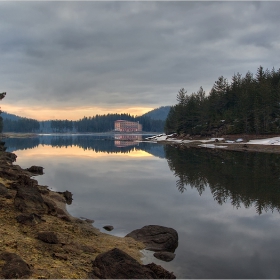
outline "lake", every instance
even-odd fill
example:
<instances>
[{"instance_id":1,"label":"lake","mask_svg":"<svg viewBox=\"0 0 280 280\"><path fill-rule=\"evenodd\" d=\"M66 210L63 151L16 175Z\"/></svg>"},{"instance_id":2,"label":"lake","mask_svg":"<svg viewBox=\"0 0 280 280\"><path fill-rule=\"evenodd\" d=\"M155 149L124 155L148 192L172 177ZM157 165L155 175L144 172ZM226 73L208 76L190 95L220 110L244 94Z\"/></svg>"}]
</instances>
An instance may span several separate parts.
<instances>
[{"instance_id":1,"label":"lake","mask_svg":"<svg viewBox=\"0 0 280 280\"><path fill-rule=\"evenodd\" d=\"M176 256L172 262L164 262L154 258L152 252L145 251L144 263L154 262L173 272L179 278L280 278L280 213L280 156L273 154L236 152L219 150L187 148L143 142L132 142L142 140L142 135L133 135L128 138L123 135L72 135L67 136L53 135L42 135L38 137L22 139L11 138L5 140L8 151L15 152L18 157L16 163L25 168L35 165L43 166L45 175L36 177L40 185L48 185L50 189L60 191L70 190L73 194L73 203L67 207L71 215L95 220L93 225L104 232L103 225L113 225L115 229L108 234L124 236L133 230L148 225L160 225L173 228L179 233L179 245L175 252Z\"/></svg>"}]
</instances>

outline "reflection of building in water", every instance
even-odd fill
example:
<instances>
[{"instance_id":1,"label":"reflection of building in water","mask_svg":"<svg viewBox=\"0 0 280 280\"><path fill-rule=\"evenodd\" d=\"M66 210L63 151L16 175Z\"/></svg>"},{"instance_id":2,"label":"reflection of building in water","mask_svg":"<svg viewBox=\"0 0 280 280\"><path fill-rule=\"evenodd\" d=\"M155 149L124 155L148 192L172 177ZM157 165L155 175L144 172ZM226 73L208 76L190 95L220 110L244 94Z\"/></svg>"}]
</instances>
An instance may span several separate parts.
<instances>
[{"instance_id":1,"label":"reflection of building in water","mask_svg":"<svg viewBox=\"0 0 280 280\"><path fill-rule=\"evenodd\" d=\"M129 146L138 145L138 143L133 142L136 141L141 141L142 139L142 135L115 135L115 141L114 143L116 147L125 147Z\"/></svg>"},{"instance_id":2,"label":"reflection of building in water","mask_svg":"<svg viewBox=\"0 0 280 280\"><path fill-rule=\"evenodd\" d=\"M115 131L124 132L137 132L142 131L142 125L138 122L134 122L123 120L116 120L115 123L114 128L115 126Z\"/></svg>"}]
</instances>

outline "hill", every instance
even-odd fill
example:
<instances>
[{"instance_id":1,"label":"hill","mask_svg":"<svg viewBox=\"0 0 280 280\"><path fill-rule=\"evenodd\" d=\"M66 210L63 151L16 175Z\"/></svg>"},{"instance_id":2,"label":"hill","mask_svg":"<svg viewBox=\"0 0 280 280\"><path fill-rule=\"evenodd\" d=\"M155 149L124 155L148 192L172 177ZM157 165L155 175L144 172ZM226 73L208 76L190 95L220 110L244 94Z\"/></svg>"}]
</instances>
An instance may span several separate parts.
<instances>
[{"instance_id":1,"label":"hill","mask_svg":"<svg viewBox=\"0 0 280 280\"><path fill-rule=\"evenodd\" d=\"M13 120L18 120L22 117L20 117L16 115L5 112L3 112L2 111L1 116L5 121L5 119L9 119L15 121Z\"/></svg>"},{"instance_id":2,"label":"hill","mask_svg":"<svg viewBox=\"0 0 280 280\"><path fill-rule=\"evenodd\" d=\"M33 119L25 118L4 112L2 113L3 123L3 132L13 132L54 133L64 133L69 132L73 133L78 132L106 132L113 131L114 127L114 121L121 119L132 121L140 122L143 126L143 131L150 132L163 132L164 128L164 123L167 115L166 108L162 107L154 110L145 115L139 117L135 117L128 114L116 114L98 115L91 117L85 117L77 121L61 120L38 121ZM150 113L153 117L149 117L149 113ZM164 120L160 119L161 118L165 119Z\"/></svg>"},{"instance_id":3,"label":"hill","mask_svg":"<svg viewBox=\"0 0 280 280\"><path fill-rule=\"evenodd\" d=\"M143 115L144 116L150 117L152 119L156 120L160 120L165 121L167 117L170 110L170 107L172 106L164 106L157 108L148 112Z\"/></svg>"}]
</instances>

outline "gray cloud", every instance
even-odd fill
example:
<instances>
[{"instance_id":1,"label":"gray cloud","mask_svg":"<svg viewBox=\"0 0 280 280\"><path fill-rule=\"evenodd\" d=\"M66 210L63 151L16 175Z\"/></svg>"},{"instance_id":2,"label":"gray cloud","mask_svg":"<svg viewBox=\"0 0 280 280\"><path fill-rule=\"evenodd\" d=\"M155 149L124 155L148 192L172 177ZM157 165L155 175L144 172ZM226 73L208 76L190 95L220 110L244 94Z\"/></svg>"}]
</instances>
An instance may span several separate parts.
<instances>
[{"instance_id":1,"label":"gray cloud","mask_svg":"<svg viewBox=\"0 0 280 280\"><path fill-rule=\"evenodd\" d=\"M49 106L79 106L88 105L97 106L114 105L119 106L134 105L155 107L175 103L177 91L183 86L190 92L197 91L201 85L208 91L221 74L230 79L234 73L239 72L245 75L248 70L255 73L260 64L265 68L279 68L278 60L280 45L279 22L280 2L0 2L0 58L1 66L0 79L2 90L9 92L9 100L17 104L35 105L47 101Z\"/></svg>"}]
</instances>

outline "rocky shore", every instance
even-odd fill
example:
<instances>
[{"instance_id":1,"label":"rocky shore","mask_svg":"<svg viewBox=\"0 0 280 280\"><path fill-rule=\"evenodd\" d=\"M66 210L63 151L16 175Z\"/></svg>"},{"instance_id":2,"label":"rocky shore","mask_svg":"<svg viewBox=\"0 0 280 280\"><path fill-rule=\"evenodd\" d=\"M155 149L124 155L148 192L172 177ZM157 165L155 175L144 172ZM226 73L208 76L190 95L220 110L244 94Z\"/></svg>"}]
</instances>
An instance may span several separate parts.
<instances>
[{"instance_id":1,"label":"rocky shore","mask_svg":"<svg viewBox=\"0 0 280 280\"><path fill-rule=\"evenodd\" d=\"M92 226L92 221L73 217L69 215L66 209L66 204L72 203L72 195L69 191L61 192L53 192L46 186L42 186L32 177L42 173L43 168L34 166L27 169L23 169L14 163L16 159L16 154L5 152L3 148L0 155L0 278L12 279L11 278L55 279L60 278L77 279L96 278L94 279L119 278L127 279L134 278L159 279L170 279L175 278L174 274L167 271L160 266L155 264L142 265L140 250L149 247L141 237L138 241L137 236L117 237L103 233ZM165 227L151 226L150 230L156 230L157 240L154 236L150 242L166 244L167 240L168 246L156 250L164 255L169 253L173 254L178 244L178 234L173 232L174 244L170 244L170 232L166 232Z\"/></svg>"},{"instance_id":2,"label":"rocky shore","mask_svg":"<svg viewBox=\"0 0 280 280\"><path fill-rule=\"evenodd\" d=\"M146 140L153 142L164 144L178 145L183 146L186 148L196 148L203 149L207 148L214 149L221 149L234 151L251 152L280 153L280 139L279 135L250 135L246 134L238 135L222 135L218 137L206 138L198 136L182 135L175 134L168 135L162 134L151 137L146 138Z\"/></svg>"}]
</instances>

